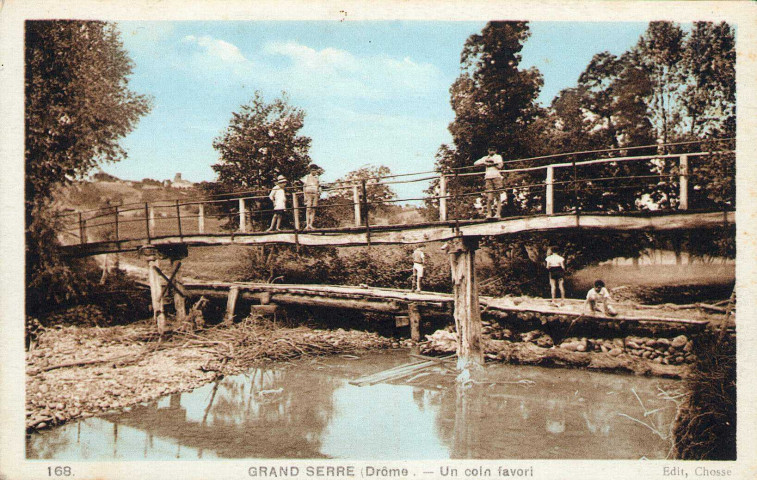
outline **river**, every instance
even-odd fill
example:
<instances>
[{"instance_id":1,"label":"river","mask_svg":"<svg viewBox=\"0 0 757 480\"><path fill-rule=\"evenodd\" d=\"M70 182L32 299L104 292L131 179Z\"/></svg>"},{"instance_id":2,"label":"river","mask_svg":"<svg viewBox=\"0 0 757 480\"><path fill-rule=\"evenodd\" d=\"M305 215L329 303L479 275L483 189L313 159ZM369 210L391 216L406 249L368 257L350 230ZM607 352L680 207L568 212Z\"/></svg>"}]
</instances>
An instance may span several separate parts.
<instances>
[{"instance_id":1,"label":"river","mask_svg":"<svg viewBox=\"0 0 757 480\"><path fill-rule=\"evenodd\" d=\"M671 445L668 434L677 409L665 393L680 392L682 384L673 380L573 370L494 364L486 365L484 380L467 388L456 387L454 374L439 366L413 379L361 387L350 385L347 381L411 361L406 351L392 351L353 356L317 358L252 370L208 384L187 393L175 394L119 412L73 422L27 436L27 459L88 460L141 460L243 458L433 459L613 459L666 458Z\"/></svg>"}]
</instances>

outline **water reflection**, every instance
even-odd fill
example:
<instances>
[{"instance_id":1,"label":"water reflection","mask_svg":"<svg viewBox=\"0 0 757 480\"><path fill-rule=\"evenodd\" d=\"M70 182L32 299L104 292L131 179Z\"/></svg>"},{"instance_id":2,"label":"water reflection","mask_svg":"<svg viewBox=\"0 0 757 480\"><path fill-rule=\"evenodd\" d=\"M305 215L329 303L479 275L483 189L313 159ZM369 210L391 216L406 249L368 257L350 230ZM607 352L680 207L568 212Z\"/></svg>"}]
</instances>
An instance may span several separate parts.
<instances>
[{"instance_id":1,"label":"water reflection","mask_svg":"<svg viewBox=\"0 0 757 480\"><path fill-rule=\"evenodd\" d=\"M171 395L152 403L136 406L129 412L88 419L27 437L27 457L84 460L134 459L293 458L412 459L471 458L665 458L670 443L663 438L675 413L672 403L657 396L658 388L676 388L674 381L576 371L500 365L487 367L488 382L464 389L453 384L454 377L440 371L423 377L421 386L401 383L356 387L346 381L409 361L405 354L396 352L366 356L360 360L331 359L305 362L283 369L255 369L243 375L230 377L188 393ZM531 388L513 382L524 379L536 382ZM632 419L642 419L648 427Z\"/></svg>"}]
</instances>

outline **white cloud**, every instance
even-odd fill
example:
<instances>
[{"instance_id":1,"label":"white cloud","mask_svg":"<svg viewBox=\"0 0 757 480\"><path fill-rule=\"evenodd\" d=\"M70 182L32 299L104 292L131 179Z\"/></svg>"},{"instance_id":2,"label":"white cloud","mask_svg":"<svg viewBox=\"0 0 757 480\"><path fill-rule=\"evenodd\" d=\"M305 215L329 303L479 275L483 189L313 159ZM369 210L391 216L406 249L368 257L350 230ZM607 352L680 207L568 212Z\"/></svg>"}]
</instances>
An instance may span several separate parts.
<instances>
[{"instance_id":1,"label":"white cloud","mask_svg":"<svg viewBox=\"0 0 757 480\"><path fill-rule=\"evenodd\" d=\"M383 55L359 57L343 50L332 48L317 50L293 41L267 43L262 52L272 57L286 57L291 63L280 71L283 78L291 78L295 80L293 91L299 87L311 89L315 88L323 93L344 96L357 96L371 98L385 98L403 92L416 95L425 93L437 88L446 88L442 83L442 76L437 67L426 63L417 63L407 57L400 60Z\"/></svg>"},{"instance_id":2,"label":"white cloud","mask_svg":"<svg viewBox=\"0 0 757 480\"><path fill-rule=\"evenodd\" d=\"M197 75L212 76L214 84L231 82L253 84L260 88L278 91L284 90L296 96L313 99L336 98L347 99L351 98L376 99L401 98L406 95L421 96L440 89L447 91L441 73L434 65L416 62L409 58L396 59L385 55L373 56L361 56L336 48L317 49L292 41L266 43L259 52L244 54L236 45L214 37L187 35L182 40L181 44L190 48L188 55L180 60L186 68L195 71Z\"/></svg>"},{"instance_id":3,"label":"white cloud","mask_svg":"<svg viewBox=\"0 0 757 480\"><path fill-rule=\"evenodd\" d=\"M189 35L182 38L182 43L197 46L201 52L210 57L215 58L225 63L246 63L248 61L237 46L222 40L207 36L196 37L193 35Z\"/></svg>"}]
</instances>

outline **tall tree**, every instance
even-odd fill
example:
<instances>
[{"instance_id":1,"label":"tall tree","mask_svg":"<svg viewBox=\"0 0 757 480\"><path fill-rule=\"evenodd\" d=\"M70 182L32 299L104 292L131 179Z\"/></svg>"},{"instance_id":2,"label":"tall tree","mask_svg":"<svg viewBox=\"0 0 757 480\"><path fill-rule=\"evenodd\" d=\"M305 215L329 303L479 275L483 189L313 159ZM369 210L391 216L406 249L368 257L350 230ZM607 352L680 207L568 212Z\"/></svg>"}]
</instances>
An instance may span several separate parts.
<instances>
[{"instance_id":1,"label":"tall tree","mask_svg":"<svg viewBox=\"0 0 757 480\"><path fill-rule=\"evenodd\" d=\"M25 35L25 93L26 133L25 142L26 174L26 201L33 203L49 196L54 187L85 174L102 162L116 162L126 157L126 153L118 142L133 129L140 117L149 112L150 104L149 99L130 90L128 78L132 71L133 65L124 48L115 25L97 21L27 21Z\"/></svg>"},{"instance_id":2,"label":"tall tree","mask_svg":"<svg viewBox=\"0 0 757 480\"><path fill-rule=\"evenodd\" d=\"M133 66L124 48L115 25L96 21L27 21L25 32L25 168L27 243L26 241L27 311L32 312L50 303L56 303L75 293L75 276L55 254L56 236L53 230L50 198L56 188L84 175L101 163L119 161L127 156L118 142L134 128L139 118L150 111L150 99L129 89L129 79Z\"/></svg>"},{"instance_id":3,"label":"tall tree","mask_svg":"<svg viewBox=\"0 0 757 480\"><path fill-rule=\"evenodd\" d=\"M201 188L208 194L219 195L242 191L251 191L265 198L279 175L284 175L289 182L287 188L292 188L292 182L304 176L311 161L309 154L311 139L299 133L304 125L305 111L290 105L286 93L268 104L258 90L250 101L240 107L238 112L233 112L228 127L212 142L219 155L219 162L211 166L218 176L216 181L202 184ZM266 198L250 203L253 210L251 219L253 223L264 224L269 222L271 205ZM214 206L218 214L225 216L227 221L225 228L234 229L238 224L238 212L235 204L220 203Z\"/></svg>"},{"instance_id":4,"label":"tall tree","mask_svg":"<svg viewBox=\"0 0 757 480\"><path fill-rule=\"evenodd\" d=\"M471 35L464 45L461 56L461 74L450 88L451 103L456 119L448 126L453 138L453 145L442 145L437 156L437 165L440 170L448 170L472 165L473 161L485 155L488 147L493 146L504 158L516 158L532 154L534 143L530 137L530 127L539 112L536 100L543 82L538 69L520 69L521 51L530 34L527 22L489 22L479 34ZM449 184L449 194L461 194L481 189L481 178L462 177ZM452 211L460 210L459 215L471 215L471 202L450 205Z\"/></svg>"},{"instance_id":5,"label":"tall tree","mask_svg":"<svg viewBox=\"0 0 757 480\"><path fill-rule=\"evenodd\" d=\"M311 139L298 133L304 125L305 112L301 109L290 105L285 94L270 103L265 102L261 92L256 92L250 102L241 106L238 112L233 112L229 125L223 133L213 141L213 146L218 152L220 162L211 166L218 176L217 183L222 190L229 191L244 189L269 189L273 186L278 175L283 175L291 182L304 176L311 161L309 154Z\"/></svg>"}]
</instances>

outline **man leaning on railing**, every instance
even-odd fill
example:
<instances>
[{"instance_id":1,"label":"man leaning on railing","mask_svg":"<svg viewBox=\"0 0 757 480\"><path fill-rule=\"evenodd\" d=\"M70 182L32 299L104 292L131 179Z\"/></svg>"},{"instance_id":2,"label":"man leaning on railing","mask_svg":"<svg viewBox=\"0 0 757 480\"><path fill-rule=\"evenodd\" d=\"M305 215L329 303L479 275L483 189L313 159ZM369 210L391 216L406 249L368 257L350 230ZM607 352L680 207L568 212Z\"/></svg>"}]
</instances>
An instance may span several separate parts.
<instances>
[{"instance_id":1,"label":"man leaning on railing","mask_svg":"<svg viewBox=\"0 0 757 480\"><path fill-rule=\"evenodd\" d=\"M485 177L486 205L486 218L492 218L491 206L493 202L495 206L495 217L501 217L501 190L504 185L500 170L503 166L504 162L501 156L497 154L494 147L489 147L487 155L474 162L474 165L486 165Z\"/></svg>"}]
</instances>

